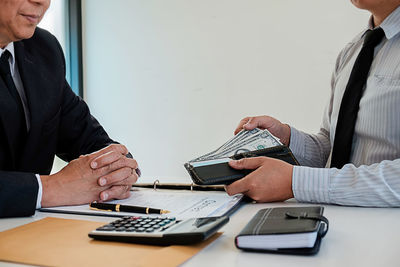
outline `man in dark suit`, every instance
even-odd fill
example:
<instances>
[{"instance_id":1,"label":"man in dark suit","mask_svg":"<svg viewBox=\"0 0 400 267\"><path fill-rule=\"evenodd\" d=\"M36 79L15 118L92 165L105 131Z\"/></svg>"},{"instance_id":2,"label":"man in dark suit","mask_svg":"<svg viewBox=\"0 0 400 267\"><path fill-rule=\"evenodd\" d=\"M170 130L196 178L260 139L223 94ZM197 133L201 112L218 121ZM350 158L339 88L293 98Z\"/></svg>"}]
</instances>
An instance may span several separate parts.
<instances>
[{"instance_id":1,"label":"man in dark suit","mask_svg":"<svg viewBox=\"0 0 400 267\"><path fill-rule=\"evenodd\" d=\"M111 140L105 131L92 115L84 101L73 93L65 78L65 63L61 48L55 37L46 31L36 27L49 7L50 0L0 0L0 180L0 217L27 216L34 214L36 208L62 205L83 204L96 200L101 201L116 198L125 198L129 196L129 189L138 177L137 161L125 155L130 155L126 147ZM55 155L70 163L58 173L49 175Z\"/></svg>"}]
</instances>

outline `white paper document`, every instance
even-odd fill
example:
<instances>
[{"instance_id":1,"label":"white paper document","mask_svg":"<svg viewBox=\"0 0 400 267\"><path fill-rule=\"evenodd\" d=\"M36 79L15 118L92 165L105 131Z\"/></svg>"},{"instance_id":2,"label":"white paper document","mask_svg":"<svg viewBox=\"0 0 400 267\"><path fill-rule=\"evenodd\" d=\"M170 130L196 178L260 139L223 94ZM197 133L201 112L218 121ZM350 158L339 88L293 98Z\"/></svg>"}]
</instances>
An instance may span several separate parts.
<instances>
[{"instance_id":1,"label":"white paper document","mask_svg":"<svg viewBox=\"0 0 400 267\"><path fill-rule=\"evenodd\" d=\"M155 214L148 214L120 212L97 211L89 209L89 205L69 206L65 206L49 208L42 208L41 211L48 212L71 213L75 214L92 215L121 216L156 216L175 217L178 219L220 216L224 215L233 209L239 203L244 195L240 194L233 196L229 196L226 192L210 191L169 190L161 189L134 188L132 189L130 198L122 200L117 200L106 202L108 203L147 207L166 210L171 212L163 215Z\"/></svg>"}]
</instances>

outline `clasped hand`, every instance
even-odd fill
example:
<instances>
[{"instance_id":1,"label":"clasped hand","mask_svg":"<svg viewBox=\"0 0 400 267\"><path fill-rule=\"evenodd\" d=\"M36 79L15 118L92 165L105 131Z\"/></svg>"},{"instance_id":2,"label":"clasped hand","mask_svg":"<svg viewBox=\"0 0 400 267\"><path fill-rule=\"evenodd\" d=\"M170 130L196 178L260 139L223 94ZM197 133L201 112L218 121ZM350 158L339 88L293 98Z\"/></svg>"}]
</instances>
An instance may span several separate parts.
<instances>
[{"instance_id":1,"label":"clasped hand","mask_svg":"<svg viewBox=\"0 0 400 267\"><path fill-rule=\"evenodd\" d=\"M111 199L122 199L130 196L130 187L137 181L138 177L136 170L138 167L136 160L126 157L128 151L125 146L118 144L114 144L88 155L83 155L71 162L57 173L48 176L42 175L41 177L43 188L42 207L85 204L94 201L103 201Z\"/></svg>"}]
</instances>

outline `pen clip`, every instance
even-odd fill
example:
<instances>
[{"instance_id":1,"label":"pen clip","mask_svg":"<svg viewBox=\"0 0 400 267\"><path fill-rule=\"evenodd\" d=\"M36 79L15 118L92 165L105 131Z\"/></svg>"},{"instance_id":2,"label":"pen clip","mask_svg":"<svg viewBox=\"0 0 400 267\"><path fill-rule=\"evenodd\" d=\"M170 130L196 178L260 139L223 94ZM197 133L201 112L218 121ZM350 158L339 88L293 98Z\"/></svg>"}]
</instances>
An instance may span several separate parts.
<instances>
[{"instance_id":1,"label":"pen clip","mask_svg":"<svg viewBox=\"0 0 400 267\"><path fill-rule=\"evenodd\" d=\"M91 211L92 210L99 211L105 211L112 212L112 210L108 209L108 210L96 208L90 206Z\"/></svg>"},{"instance_id":2,"label":"pen clip","mask_svg":"<svg viewBox=\"0 0 400 267\"><path fill-rule=\"evenodd\" d=\"M106 211L111 212L114 210L108 209L103 209L97 208L92 206L92 204L97 204L97 201L94 201L89 204L89 208L92 210L99 211Z\"/></svg>"}]
</instances>

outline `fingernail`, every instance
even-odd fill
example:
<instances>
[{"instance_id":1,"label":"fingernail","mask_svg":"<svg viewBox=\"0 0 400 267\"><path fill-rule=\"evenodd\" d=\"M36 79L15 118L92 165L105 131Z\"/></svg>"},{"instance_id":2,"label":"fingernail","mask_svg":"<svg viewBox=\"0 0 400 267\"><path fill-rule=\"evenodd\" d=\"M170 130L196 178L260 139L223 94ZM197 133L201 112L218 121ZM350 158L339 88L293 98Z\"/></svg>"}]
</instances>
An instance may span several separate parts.
<instances>
[{"instance_id":1,"label":"fingernail","mask_svg":"<svg viewBox=\"0 0 400 267\"><path fill-rule=\"evenodd\" d=\"M106 184L106 179L105 178L101 178L100 181L100 185L103 186Z\"/></svg>"},{"instance_id":2,"label":"fingernail","mask_svg":"<svg viewBox=\"0 0 400 267\"><path fill-rule=\"evenodd\" d=\"M97 162L93 161L91 164L92 169L93 168L96 168L97 166Z\"/></svg>"},{"instance_id":3,"label":"fingernail","mask_svg":"<svg viewBox=\"0 0 400 267\"><path fill-rule=\"evenodd\" d=\"M108 199L108 195L109 194L105 193L103 194L102 195L102 200L107 200Z\"/></svg>"}]
</instances>

